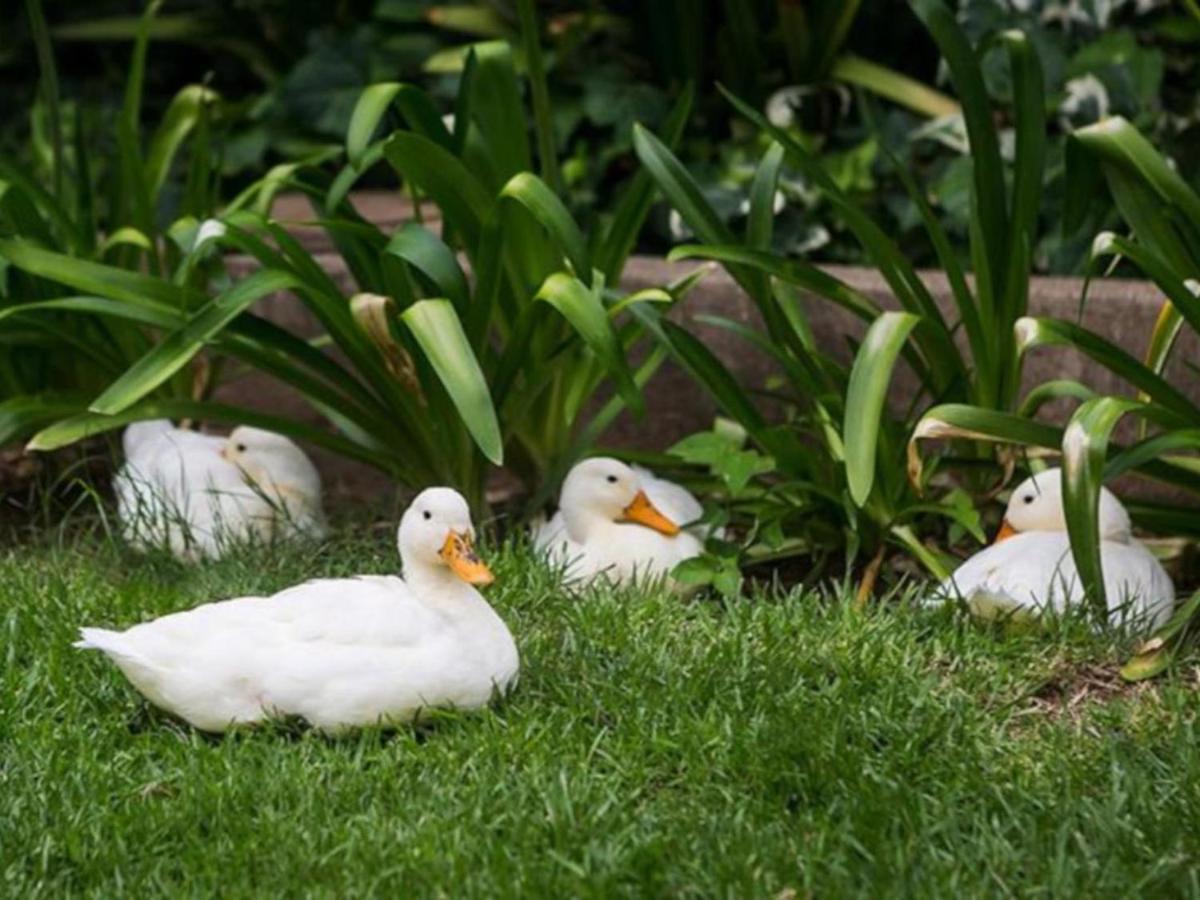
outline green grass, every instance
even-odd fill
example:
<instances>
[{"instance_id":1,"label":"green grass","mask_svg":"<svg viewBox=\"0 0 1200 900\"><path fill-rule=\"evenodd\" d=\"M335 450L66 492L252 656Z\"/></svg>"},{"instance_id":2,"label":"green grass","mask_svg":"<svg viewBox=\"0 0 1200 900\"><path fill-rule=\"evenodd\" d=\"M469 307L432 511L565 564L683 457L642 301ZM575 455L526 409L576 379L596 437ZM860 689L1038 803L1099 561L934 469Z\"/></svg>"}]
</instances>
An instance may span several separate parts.
<instances>
[{"instance_id":1,"label":"green grass","mask_svg":"<svg viewBox=\"0 0 1200 900\"><path fill-rule=\"evenodd\" d=\"M499 579L489 595L516 635L524 658L521 686L499 707L389 734L372 731L337 740L285 725L213 740L150 709L102 657L69 648L80 623L121 625L213 598L271 591L310 576L395 570L392 529L346 528L319 552L255 552L200 570L131 555L98 536L54 537L0 553L0 896L118 895L559 896L663 895L769 897L791 888L800 896L1029 894L1053 896L1199 895L1200 765L1194 672L1133 691L1109 682L1124 645L1067 622L1041 633L1006 634L895 600L860 615L839 595L766 595L727 606L631 591L566 598L520 548L492 554Z\"/></svg>"}]
</instances>

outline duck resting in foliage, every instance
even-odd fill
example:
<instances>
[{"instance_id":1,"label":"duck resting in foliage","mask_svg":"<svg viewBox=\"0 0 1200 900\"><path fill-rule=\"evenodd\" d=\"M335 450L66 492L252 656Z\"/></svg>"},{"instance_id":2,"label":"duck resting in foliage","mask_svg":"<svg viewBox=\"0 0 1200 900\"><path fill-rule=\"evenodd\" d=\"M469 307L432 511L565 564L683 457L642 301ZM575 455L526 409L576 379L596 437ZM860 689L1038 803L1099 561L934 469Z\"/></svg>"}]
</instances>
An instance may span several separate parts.
<instances>
[{"instance_id":1,"label":"duck resting in foliage","mask_svg":"<svg viewBox=\"0 0 1200 900\"><path fill-rule=\"evenodd\" d=\"M238 427L226 438L175 427L165 419L130 424L123 435L124 463L114 481L119 517L125 537L138 548L165 547L181 560L217 559L230 545L253 538L268 540L299 535L320 538L325 534L320 477L311 461L295 443L281 435L248 426Z\"/></svg>"},{"instance_id":2,"label":"duck resting in foliage","mask_svg":"<svg viewBox=\"0 0 1200 900\"><path fill-rule=\"evenodd\" d=\"M321 730L406 722L432 707L477 708L516 683L519 656L509 629L475 588L494 579L473 548L474 531L465 499L448 488L431 488L418 495L402 518L397 535L404 576L375 576L311 581L266 597L247 597L211 603L146 622L123 631L84 627L76 647L103 651L148 700L202 730L214 732L274 717L298 716Z\"/></svg>"},{"instance_id":3,"label":"duck resting in foliage","mask_svg":"<svg viewBox=\"0 0 1200 900\"><path fill-rule=\"evenodd\" d=\"M563 566L567 583L580 583L599 578L618 583L666 577L678 563L703 553L703 533L695 523L703 513L701 504L690 492L639 467L633 467L606 456L581 461L571 469L562 487L557 514L534 529L534 545L547 553L551 560Z\"/></svg>"},{"instance_id":4,"label":"duck resting in foliage","mask_svg":"<svg viewBox=\"0 0 1200 900\"><path fill-rule=\"evenodd\" d=\"M983 616L1061 612L1084 601L1084 591L1075 566L1066 529L1061 470L1053 467L1025 480L1012 493L996 542L965 561L937 591L933 599L938 602L963 600L972 611ZM1102 568L1110 622L1144 628L1158 627L1169 618L1175 598L1174 584L1153 554L1132 535L1129 514L1113 494L1102 487L1099 506Z\"/></svg>"}]
</instances>

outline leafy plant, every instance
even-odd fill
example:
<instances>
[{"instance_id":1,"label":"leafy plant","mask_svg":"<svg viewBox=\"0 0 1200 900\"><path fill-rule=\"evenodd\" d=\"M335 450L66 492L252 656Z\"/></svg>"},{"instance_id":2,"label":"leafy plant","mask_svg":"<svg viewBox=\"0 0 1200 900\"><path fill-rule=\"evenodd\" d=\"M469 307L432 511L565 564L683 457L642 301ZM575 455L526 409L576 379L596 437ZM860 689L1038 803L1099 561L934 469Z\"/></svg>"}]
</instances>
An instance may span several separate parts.
<instances>
[{"instance_id":1,"label":"leafy plant","mask_svg":"<svg viewBox=\"0 0 1200 900\"><path fill-rule=\"evenodd\" d=\"M788 426L774 426L759 404L695 338L667 322L656 322L658 337L777 464L779 477L794 488L793 495L773 494L767 500L790 506L806 517L839 522L849 537L850 555L863 547L873 556L864 584L868 590L890 543L904 546L937 576L947 574L942 558L919 541L911 525L922 516L941 514L981 537L977 516L957 502L926 502L898 463L923 408L945 402L969 403L1006 422L1016 405L1021 365L1012 325L1025 313L1042 178L1045 131L1041 74L1036 51L1019 31L1003 35L1012 74L1016 166L1011 186L1004 178L998 135L978 58L949 10L936 0L915 0L911 5L940 47L960 99L972 149L970 256L975 282L968 281L959 255L916 184L897 167L950 283L954 309L945 313L886 231L859 208L803 143L728 91L725 95L739 112L774 141L755 174L747 226L741 241L722 223L680 161L644 130L634 135L639 155L660 189L702 243L675 247L671 258L719 261L757 305L767 332L762 335L730 322L721 323L774 358L781 371L780 398L793 413ZM894 293L901 309L887 312L845 282L805 261L784 258L770 251L771 205L781 165L786 158L833 204ZM815 344L804 315L800 290L830 300L869 325L848 369ZM893 413L885 402L898 360L903 359L920 388L908 412ZM987 461L984 450L967 444L959 461L975 466ZM961 322L966 351L953 338ZM916 488L928 484L928 471Z\"/></svg>"},{"instance_id":2,"label":"leafy plant","mask_svg":"<svg viewBox=\"0 0 1200 900\"><path fill-rule=\"evenodd\" d=\"M632 371L626 360L641 331L629 312L645 302L669 302L672 295L659 289L622 296L613 289L651 201L651 185L646 176L634 177L606 226L588 241L556 193L535 174L513 53L505 43L479 45L468 61L450 129L429 95L408 84L372 85L357 104L346 139L347 166L330 176L317 164L282 166L246 191L203 228L212 247L254 256L261 270L210 298L173 279L83 263L19 240L0 244L12 266L71 290L85 292L97 314L159 327L166 335L100 395L34 437L32 447L51 448L138 419L167 415L250 423L301 438L382 469L406 485L455 484L482 512L489 466L505 461L531 485L553 489L554 477L582 453L622 408L641 409L640 386L664 357L653 351ZM153 398L152 393L207 348L287 383L338 430L334 435L284 416L208 402ZM346 193L366 170L384 160L402 174L409 189L437 204L442 235L417 220L389 235L359 217ZM356 286L349 297L282 224L265 214L276 191L289 184L309 194L316 219L340 251ZM335 356L251 313L250 306L262 295L283 290L293 293L320 323ZM407 126L375 140L377 126L394 106ZM685 92L672 118L676 135L689 107ZM587 404L607 381L616 393L594 407ZM546 109L534 109L538 132L548 127ZM474 276L469 280L458 255L461 250Z\"/></svg>"},{"instance_id":3,"label":"leafy plant","mask_svg":"<svg viewBox=\"0 0 1200 900\"><path fill-rule=\"evenodd\" d=\"M1025 346L1068 344L1097 360L1138 390L1137 397L1093 397L1082 404L1069 422L1063 440L1066 508L1073 552L1082 580L1098 609L1105 608L1098 518L1099 492L1103 481L1131 471L1168 484L1178 492L1200 494L1200 408L1166 376L1183 331L1200 332L1200 196L1128 121L1116 117L1074 133L1070 147L1070 217L1082 217L1102 181L1132 234L1127 237L1104 231L1092 243L1092 273L1120 260L1135 267L1162 291L1165 298L1143 360L1138 360L1076 325L1029 319L1018 326ZM1165 668L1196 611L1192 602L1188 614L1169 623L1155 646L1142 654L1131 671L1144 678ZM1143 509L1143 521L1162 532L1199 535L1194 507ZM1113 438L1118 424L1129 415L1139 421L1135 442L1126 446L1115 445Z\"/></svg>"},{"instance_id":4,"label":"leafy plant","mask_svg":"<svg viewBox=\"0 0 1200 900\"><path fill-rule=\"evenodd\" d=\"M34 113L45 118L45 140L35 139L28 152L32 164L0 156L0 255L0 416L0 446L23 437L77 405L121 372L149 348L144 319L114 319L104 313L105 302L133 303L122 297L107 301L88 296L63 297L52 272L38 273L20 263L26 255L52 252L66 264L94 271L111 269L117 282L127 273L145 270L195 294L205 287L214 270L199 246L204 243L198 222L215 207L217 188L212 124L220 99L204 85L191 85L178 92L150 137L143 140L140 119L148 42L158 4L151 4L139 20L121 113L112 131L112 160L107 159L105 143L78 108L61 100L52 49L39 2L28 0L26 4L42 70L41 101ZM211 380L181 372L162 383L158 396L186 397L207 390ZM176 162L186 149L187 162L180 173ZM26 242L18 248L12 237L19 236Z\"/></svg>"},{"instance_id":5,"label":"leafy plant","mask_svg":"<svg viewBox=\"0 0 1200 900\"><path fill-rule=\"evenodd\" d=\"M1102 231L1092 243L1090 272L1080 303L1085 304L1092 275L1117 263L1133 265L1161 289L1165 298L1143 361L1073 321L1025 316L1013 325L1019 354L1041 347L1071 347L1112 371L1137 391L1136 396L1101 396L1071 382L1051 382L1032 391L1022 412L1031 416L1042 399L1066 395L1080 401L1064 430L1032 422L997 429L980 409L959 407L931 410L916 438L967 429L984 438L1062 451L1064 478L1064 501L1072 551L1083 585L1099 619L1104 621L1107 611L1101 561L1099 506L1101 484L1120 475L1137 475L1168 484L1178 492L1200 494L1200 408L1165 375L1183 329L1200 330L1200 284L1193 278L1200 269L1200 196L1128 121L1118 117L1075 131L1068 147L1068 222L1080 222L1102 194L1104 185L1133 234L1128 237ZM1149 677L1167 666L1178 644L1191 630L1192 601L1143 649L1125 670L1128 677ZM1159 532L1191 536L1200 534L1192 507L1142 503L1131 506L1135 522ZM1138 420L1134 442L1125 444L1114 439L1118 426L1127 416Z\"/></svg>"}]
</instances>

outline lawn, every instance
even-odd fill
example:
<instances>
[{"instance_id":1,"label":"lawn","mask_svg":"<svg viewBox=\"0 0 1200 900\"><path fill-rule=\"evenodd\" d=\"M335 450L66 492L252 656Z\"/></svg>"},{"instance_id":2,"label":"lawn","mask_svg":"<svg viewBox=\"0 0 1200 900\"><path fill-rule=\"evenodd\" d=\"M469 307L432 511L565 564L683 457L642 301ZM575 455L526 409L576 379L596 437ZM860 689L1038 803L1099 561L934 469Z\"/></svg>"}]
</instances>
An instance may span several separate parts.
<instances>
[{"instance_id":1,"label":"lawn","mask_svg":"<svg viewBox=\"0 0 1200 900\"><path fill-rule=\"evenodd\" d=\"M1200 745L1196 732L1196 673L1190 665L1150 687L1122 688L1112 674L1129 642L1095 636L1079 623L1061 623L1045 631L1008 634L895 598L859 614L844 594L762 593L737 603L685 602L655 592L600 591L572 600L521 547L491 551L498 579L489 595L516 635L524 659L521 686L509 699L483 714L443 717L424 726L331 739L287 724L214 740L150 709L103 658L69 648L79 623L122 625L214 598L272 591L306 577L395 570L391 529L344 528L321 551L253 552L201 569L131 555L99 534L69 540L48 537L0 554L0 618L4 637L0 692L0 893L10 896L223 895L605 896L1090 895L1200 894Z\"/></svg>"}]
</instances>

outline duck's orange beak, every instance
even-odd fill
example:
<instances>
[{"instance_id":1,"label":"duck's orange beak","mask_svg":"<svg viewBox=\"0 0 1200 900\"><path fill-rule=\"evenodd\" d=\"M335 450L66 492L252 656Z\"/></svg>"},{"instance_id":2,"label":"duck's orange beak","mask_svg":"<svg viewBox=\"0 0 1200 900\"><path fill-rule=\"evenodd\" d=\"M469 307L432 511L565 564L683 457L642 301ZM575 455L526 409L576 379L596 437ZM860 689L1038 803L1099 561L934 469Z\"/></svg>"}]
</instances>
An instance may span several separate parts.
<instances>
[{"instance_id":1,"label":"duck's orange beak","mask_svg":"<svg viewBox=\"0 0 1200 900\"><path fill-rule=\"evenodd\" d=\"M624 509L621 521L636 523L652 529L668 536L676 536L680 530L679 526L655 507L643 490L639 490L630 504Z\"/></svg>"},{"instance_id":2,"label":"duck's orange beak","mask_svg":"<svg viewBox=\"0 0 1200 900\"><path fill-rule=\"evenodd\" d=\"M998 544L1018 534L1018 532L1005 518L1002 523L994 539L994 544Z\"/></svg>"},{"instance_id":3,"label":"duck's orange beak","mask_svg":"<svg viewBox=\"0 0 1200 900\"><path fill-rule=\"evenodd\" d=\"M494 580L494 575L476 553L470 535L449 531L440 553L441 558L456 575L469 584L480 586L491 584Z\"/></svg>"}]
</instances>

